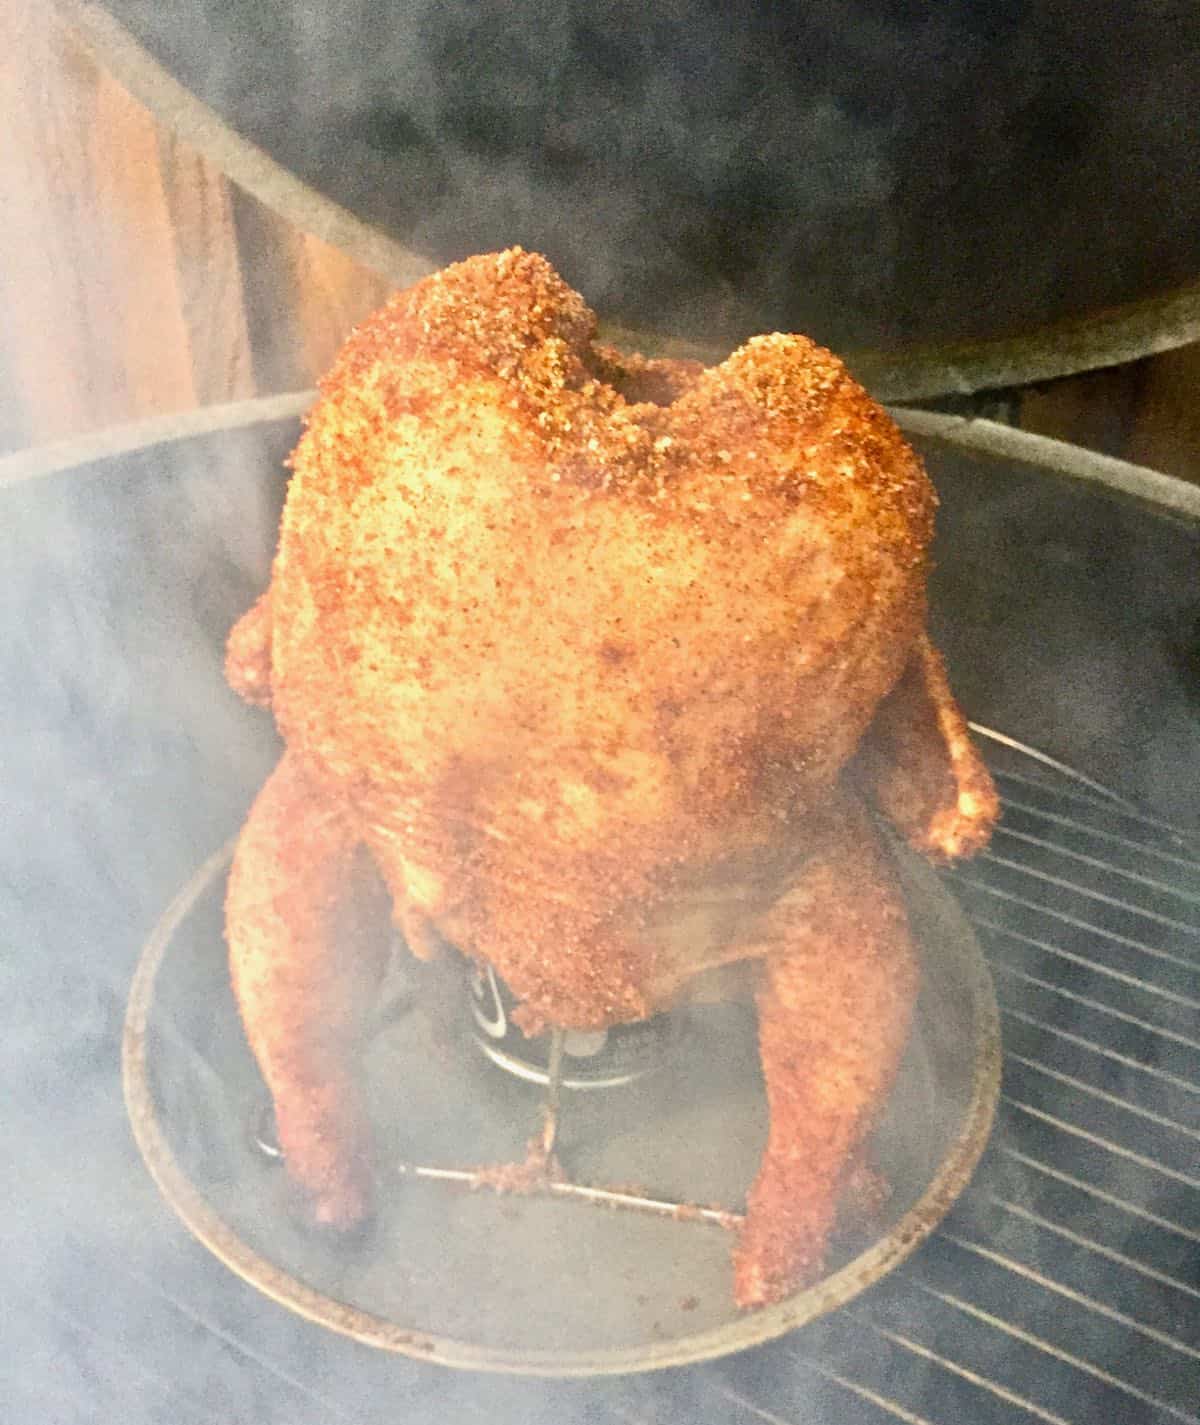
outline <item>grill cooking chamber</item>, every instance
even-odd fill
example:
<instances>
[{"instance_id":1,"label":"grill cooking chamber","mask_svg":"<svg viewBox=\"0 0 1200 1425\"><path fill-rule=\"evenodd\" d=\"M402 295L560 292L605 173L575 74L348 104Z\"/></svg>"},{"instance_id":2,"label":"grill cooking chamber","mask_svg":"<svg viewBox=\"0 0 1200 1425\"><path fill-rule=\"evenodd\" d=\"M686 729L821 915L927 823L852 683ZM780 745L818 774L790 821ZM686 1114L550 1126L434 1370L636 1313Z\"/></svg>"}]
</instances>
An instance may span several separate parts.
<instances>
[{"instance_id":1,"label":"grill cooking chamber","mask_svg":"<svg viewBox=\"0 0 1200 1425\"><path fill-rule=\"evenodd\" d=\"M268 727L222 688L219 655L226 630L265 582L282 490L279 461L296 437L292 421L257 422L251 406L222 428L28 479L32 458L5 466L3 552L10 612L3 653L7 708L5 866L10 868L9 956L0 1011L12 1104L5 1248L22 1409L67 1419L236 1419L250 1407L258 1420L392 1420L400 1399L407 1418L610 1420L976 1421L1163 1422L1195 1418L1198 1390L1195 1240L1200 1224L1195 1152L1200 1065L1195 788L1200 757L1194 638L1200 540L1188 490L1171 483L1134 499L1054 469L1063 454L1010 434L1005 455L929 436L917 438L942 497L933 619L962 702L977 721L1040 748L1140 805L1141 813L1021 751L985 738L1006 802L1005 821L988 856L951 880L986 952L1000 1001L1006 1056L998 1127L974 1181L940 1230L908 1263L850 1306L795 1335L727 1360L643 1378L562 1384L453 1375L348 1342L278 1308L192 1245L157 1198L127 1134L115 1067L123 1008L139 945L176 887L234 830L278 750ZM1170 515L1147 497L1174 497Z\"/></svg>"}]
</instances>

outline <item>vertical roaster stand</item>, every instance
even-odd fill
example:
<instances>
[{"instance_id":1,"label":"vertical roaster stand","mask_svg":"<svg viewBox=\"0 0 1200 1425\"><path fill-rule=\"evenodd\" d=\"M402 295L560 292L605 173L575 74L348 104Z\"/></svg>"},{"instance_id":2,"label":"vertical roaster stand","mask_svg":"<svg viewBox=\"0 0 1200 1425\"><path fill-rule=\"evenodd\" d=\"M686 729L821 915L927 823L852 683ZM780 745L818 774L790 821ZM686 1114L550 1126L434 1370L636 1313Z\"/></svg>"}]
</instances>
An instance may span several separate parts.
<instances>
[{"instance_id":1,"label":"vertical roaster stand","mask_svg":"<svg viewBox=\"0 0 1200 1425\"><path fill-rule=\"evenodd\" d=\"M418 985L399 1013L382 1013L364 1057L378 1144L381 1214L369 1238L348 1248L320 1240L293 1223L286 1210L281 1175L245 1131L262 1096L228 987L221 916L228 847L203 866L175 900L148 943L133 984L124 1040L125 1092L138 1145L160 1188L187 1226L232 1269L291 1309L370 1344L466 1368L558 1375L622 1373L710 1358L766 1341L846 1302L905 1258L937 1225L969 1178L986 1142L999 1087L999 1033L990 979L971 931L932 871L904 852L899 862L924 969L916 1023L897 1084L873 1140L873 1160L891 1188L884 1201L850 1212L824 1280L765 1310L740 1314L732 1303L728 1236L762 1151L766 1122L751 1006L737 1003L693 1008L691 1029L661 1068L613 1090L558 1093L553 1062L547 1091L514 1079L476 1052L464 1025L422 1014ZM525 1152L532 1131L536 1149L555 1149L564 1174L529 1175ZM508 1161L515 1170L475 1176L473 1165Z\"/></svg>"}]
</instances>

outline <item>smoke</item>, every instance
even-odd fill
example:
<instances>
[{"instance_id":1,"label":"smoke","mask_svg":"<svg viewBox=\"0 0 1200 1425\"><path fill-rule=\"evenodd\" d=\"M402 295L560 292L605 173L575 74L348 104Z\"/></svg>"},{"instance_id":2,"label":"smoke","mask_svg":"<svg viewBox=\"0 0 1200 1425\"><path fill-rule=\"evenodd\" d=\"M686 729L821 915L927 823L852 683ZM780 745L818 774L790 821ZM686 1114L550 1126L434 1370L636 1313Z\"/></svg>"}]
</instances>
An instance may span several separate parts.
<instances>
[{"instance_id":1,"label":"smoke","mask_svg":"<svg viewBox=\"0 0 1200 1425\"><path fill-rule=\"evenodd\" d=\"M1198 269L1194 140L1179 120L1200 101L1195 8L1177 3L1091 6L1084 25L1071 7L1006 3L921 6L902 0L823 0L803 6L729 8L712 0L644 7L621 0L383 4L370 0L318 7L292 0L237 6L213 0L191 7L189 24L150 0L120 0L113 8L185 81L289 167L365 219L438 262L516 243L544 252L606 317L716 345L764 329L804 330L838 349L999 335L1168 289Z\"/></svg>"},{"instance_id":2,"label":"smoke","mask_svg":"<svg viewBox=\"0 0 1200 1425\"><path fill-rule=\"evenodd\" d=\"M203 1304L183 1290L184 1306L164 1309L157 1296L172 1291L163 1260L180 1252L128 1137L119 1085L119 1032L137 950L166 901L193 865L231 832L274 755L273 739L221 685L223 631L265 582L283 484L279 431L225 438L219 455L183 443L3 488L5 594L0 684L5 730L0 762L5 812L0 828L3 951L0 955L0 1051L6 1088L2 1239L9 1298L2 1393L19 1402L3 1419L129 1420L244 1418L246 1377L219 1360L223 1349L188 1317Z\"/></svg>"},{"instance_id":3,"label":"smoke","mask_svg":"<svg viewBox=\"0 0 1200 1425\"><path fill-rule=\"evenodd\" d=\"M1006 1318L1005 1279L973 1247L939 1245L861 1312L725 1365L600 1386L471 1380L359 1347L300 1321L236 1280L171 1221L129 1138L116 1072L120 1027L137 950L175 887L236 828L278 750L269 723L223 688L220 653L228 627L266 584L292 426L155 449L0 490L3 609L0 768L0 1043L7 1141L0 1163L0 1236L7 1300L0 1314L0 1418L7 1421L620 1420L876 1419L871 1390L939 1418L1003 1418L997 1396L877 1334L883 1329L961 1362L1078 1419L1127 1418L1142 1405L1062 1361L1069 1351L1108 1371L1133 1359L1137 1388L1186 1408L1192 1360L1152 1339L1043 1288L1018 1328L1055 1343L1054 1359L994 1327L967 1338L961 1309L944 1300L984 1281L990 1313ZM997 285L1024 251L1025 294L1046 317L1061 313L1084 266L1104 269L1114 301L1146 275L1168 281L1195 184L1175 180L1166 114L1192 112L1195 80L1173 6L1143 5L1120 37L1044 15L1023 30L1027 7L854 6L827 0L788 20L664 5L634 46L628 36L644 7L195 5L189 16L128 0L118 5L198 86L279 139L284 157L360 211L443 257L517 240L546 250L597 307L706 337L756 324L809 326L833 342L908 336L950 316L950 294L972 294L985 326L1013 315ZM1008 471L1002 487L946 461L937 618L967 707L1195 826L1198 753L1194 670L1175 655L1194 610L1195 538L1127 511L1085 526L1087 501L1051 498L1043 477ZM950 1224L956 1236L1191 1342L1184 1291L1165 1282L1200 1225L1178 1151L1138 1107L1187 1124L1198 1070L1186 933L1148 931L1151 956L1095 951L1095 935L1072 931L1069 962L1041 952L1019 919L989 940L1015 1052L1054 1064L1069 1033L1099 1048L1079 1051L1068 1072L1133 1105L1143 1164L1007 1107L984 1187ZM954 199L963 159L990 176L993 199L913 238L894 205L915 190L921 219ZM1115 207L1080 242L1072 194L1120 189L1123 154L1142 161L1138 211ZM1120 108L1046 108L1046 85L1060 72L1119 80ZM1041 1076L1029 1106L1102 1133L1089 1095ZM944 113L921 115L905 78L935 65L948 81ZM929 161L912 175L900 164L903 137L928 145ZM1162 986L1133 986L1156 953L1173 958ZM1035 231L1014 198L1023 183L1041 192ZM880 66L900 54L901 80L881 83ZM1015 113L1039 120L1014 148ZM1118 250L1132 232L1141 272Z\"/></svg>"},{"instance_id":4,"label":"smoke","mask_svg":"<svg viewBox=\"0 0 1200 1425\"><path fill-rule=\"evenodd\" d=\"M7 1298L0 1316L0 1420L70 1422L249 1422L438 1420L585 1421L640 1418L640 1388L478 1380L356 1345L280 1309L234 1277L175 1222L140 1160L127 1124L119 1077L121 1031L133 969L149 931L180 884L236 829L278 751L269 716L247 709L222 683L221 656L227 629L266 584L284 486L281 459L298 434L292 422L156 446L19 483L4 480L0 556L5 572L4 636L0 649L0 702L6 718L0 765L6 812L0 824L0 1069L5 1085L5 1152L0 1157L0 1253ZM187 1022L202 1055L216 1006L192 1004Z\"/></svg>"},{"instance_id":5,"label":"smoke","mask_svg":"<svg viewBox=\"0 0 1200 1425\"><path fill-rule=\"evenodd\" d=\"M937 1241L868 1298L785 1344L722 1363L631 1382L560 1384L472 1379L362 1348L295 1318L238 1281L173 1223L130 1142L117 1080L117 1048L130 975L142 940L173 890L237 825L277 751L268 718L245 709L220 681L224 632L266 582L283 485L280 459L296 435L290 423L159 447L3 489L7 611L0 692L6 712L0 1025L10 1146L0 1166L0 1244L9 1294L1 1365L11 1418L248 1421L442 1419L634 1421L697 1417L743 1425L770 1415L802 1422L870 1419L880 1396L934 1420L950 1398L975 1415L998 1408L993 1390L954 1373L965 1369L1067 1419L1117 1418L1134 1397L1094 1374L1118 1372L1144 1395L1186 1409L1190 1373L1170 1366L1174 1348L1095 1313L1087 1301L1113 1302L1160 1336L1190 1341L1179 1243L1199 1228L1184 1143L1168 1125L1188 1123L1199 1065L1187 996L1195 991L1187 931L1143 925L1144 954L1102 936L1105 925L1132 940L1127 913L1076 896L1058 908L1101 929L1053 933L1071 961L1044 949L1046 925L964 883L957 892L971 911L1002 926L987 933L1012 1059L998 1134L979 1180ZM1128 723L1097 727L1095 706L1056 683L1057 648L1097 642L1136 667L1133 709L1157 699L1159 729L1174 729L1162 755L1138 751L1121 761L1142 796L1198 762L1195 715L1181 711L1167 634L1138 648L1113 617L1147 628L1155 589L1174 588L1196 553L1195 531L1080 493L1067 522L1046 507L1045 476L1011 470L1003 483L943 451L932 460L944 494L939 610L973 710L1022 731L1032 714L1020 696L1045 649L1044 728L1056 751L1103 775L1087 747L1124 745ZM1157 913L1194 921L1195 877L1147 902ZM1053 1370L1042 1351L969 1313L983 1311L1054 1348ZM1051 1130L1046 1113L1117 1147ZM1091 884L1104 895L1131 891L1100 874ZM1105 587L1118 610L1096 616ZM1134 868L1162 879L1152 855ZM1114 1111L1091 1088L1133 1107ZM1090 1088L1048 1077L1039 1063ZM1010 831L1031 829L1010 812Z\"/></svg>"}]
</instances>

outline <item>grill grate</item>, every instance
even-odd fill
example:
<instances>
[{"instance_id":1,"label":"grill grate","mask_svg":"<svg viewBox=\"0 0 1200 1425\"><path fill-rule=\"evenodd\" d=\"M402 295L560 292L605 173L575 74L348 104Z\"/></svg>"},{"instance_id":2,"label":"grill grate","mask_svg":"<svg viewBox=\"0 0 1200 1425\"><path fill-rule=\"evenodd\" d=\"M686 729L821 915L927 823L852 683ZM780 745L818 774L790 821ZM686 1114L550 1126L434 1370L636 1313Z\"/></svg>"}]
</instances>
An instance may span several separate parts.
<instances>
[{"instance_id":1,"label":"grill grate","mask_svg":"<svg viewBox=\"0 0 1200 1425\"><path fill-rule=\"evenodd\" d=\"M948 878L975 925L991 965L1003 1017L1006 1071L996 1132L974 1179L941 1228L913 1257L854 1304L773 1345L690 1369L593 1382L527 1382L445 1373L418 1362L355 1348L240 1290L205 1253L181 1254L178 1237L138 1232L118 1190L102 1200L95 1220L81 1203L93 1179L62 1173L60 1123L71 1123L77 1151L99 1163L114 1137L103 1114L44 1116L56 1136L28 1194L29 1168L13 1166L22 1187L7 1194L16 1228L46 1206L65 1245L63 1261L48 1271L37 1246L29 1269L11 1280L13 1347L0 1363L0 1385L18 1400L0 1419L52 1418L70 1425L101 1419L291 1422L321 1418L373 1425L404 1419L642 1425L697 1420L713 1425L1164 1425L1200 1421L1200 844L1036 755L978 729L1001 787L1005 814L989 854ZM170 1332L187 1329L190 1350L166 1355ZM114 1183L137 1177L123 1158Z\"/></svg>"},{"instance_id":2,"label":"grill grate","mask_svg":"<svg viewBox=\"0 0 1200 1425\"><path fill-rule=\"evenodd\" d=\"M947 877L978 932L994 976L1005 1038L1004 1080L995 1136L971 1186L935 1237L899 1271L855 1305L787 1342L767 1369L762 1356L726 1364L718 1387L739 1419L992 1423L1200 1422L1200 845L1085 778L1001 736L978 727L1004 800L1004 815L988 853ZM805 1377L820 1391L799 1416L780 1402L801 1398Z\"/></svg>"}]
</instances>

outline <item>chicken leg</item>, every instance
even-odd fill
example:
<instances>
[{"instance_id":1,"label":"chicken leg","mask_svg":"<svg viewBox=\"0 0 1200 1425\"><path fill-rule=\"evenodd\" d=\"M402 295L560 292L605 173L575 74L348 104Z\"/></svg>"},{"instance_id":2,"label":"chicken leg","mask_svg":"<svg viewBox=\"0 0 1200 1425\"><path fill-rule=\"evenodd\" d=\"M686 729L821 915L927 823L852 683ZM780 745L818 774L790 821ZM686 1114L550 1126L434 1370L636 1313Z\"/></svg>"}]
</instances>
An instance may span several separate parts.
<instances>
[{"instance_id":1,"label":"chicken leg","mask_svg":"<svg viewBox=\"0 0 1200 1425\"><path fill-rule=\"evenodd\" d=\"M860 1161L864 1143L891 1088L908 1035L916 993L918 965L895 872L862 803L844 793L813 833L820 851L806 863L796 882L767 915L760 929L767 945L757 990L760 1051L769 1109L769 1136L758 1175L749 1193L746 1222L734 1254L735 1299L742 1308L764 1305L819 1277L843 1185ZM764 953L761 945L746 947L749 954Z\"/></svg>"},{"instance_id":2,"label":"chicken leg","mask_svg":"<svg viewBox=\"0 0 1200 1425\"><path fill-rule=\"evenodd\" d=\"M327 800L305 774L293 754L287 752L257 798L238 843L227 892L227 920L232 980L247 1036L274 1102L279 1141L292 1181L306 1197L307 1215L318 1225L345 1230L370 1216L372 1192L368 1126L359 1083L359 1060L365 1017L376 996L388 953L386 893L345 812Z\"/></svg>"}]
</instances>

